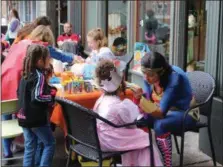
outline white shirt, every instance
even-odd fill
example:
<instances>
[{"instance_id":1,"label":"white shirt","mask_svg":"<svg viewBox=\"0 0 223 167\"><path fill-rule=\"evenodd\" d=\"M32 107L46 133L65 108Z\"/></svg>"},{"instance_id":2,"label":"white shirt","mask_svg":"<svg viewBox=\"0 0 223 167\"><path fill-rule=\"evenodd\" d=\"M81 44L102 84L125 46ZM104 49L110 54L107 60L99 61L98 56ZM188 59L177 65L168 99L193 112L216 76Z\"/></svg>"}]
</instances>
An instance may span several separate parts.
<instances>
[{"instance_id":1,"label":"white shirt","mask_svg":"<svg viewBox=\"0 0 223 167\"><path fill-rule=\"evenodd\" d=\"M101 47L103 48L100 48L99 52L96 51L92 51L91 54L90 62L97 64L101 59L107 59L114 60L116 58L110 49L111 48L105 47Z\"/></svg>"},{"instance_id":2,"label":"white shirt","mask_svg":"<svg viewBox=\"0 0 223 167\"><path fill-rule=\"evenodd\" d=\"M11 23L12 25L13 21L18 20L16 18L12 18L12 19L8 25L8 34L9 38L14 39L17 37L17 34L19 30L20 30L22 26L20 22L19 23L19 24L15 30L16 31L11 32L13 31L10 31Z\"/></svg>"}]
</instances>

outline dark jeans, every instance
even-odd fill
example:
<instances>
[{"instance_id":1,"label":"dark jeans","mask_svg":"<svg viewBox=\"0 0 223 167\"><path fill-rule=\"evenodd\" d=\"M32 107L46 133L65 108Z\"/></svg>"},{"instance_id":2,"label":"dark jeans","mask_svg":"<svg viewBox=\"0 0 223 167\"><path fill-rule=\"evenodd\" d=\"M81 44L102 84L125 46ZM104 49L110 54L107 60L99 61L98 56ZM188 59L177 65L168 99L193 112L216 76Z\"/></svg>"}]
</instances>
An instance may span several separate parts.
<instances>
[{"instance_id":1,"label":"dark jeans","mask_svg":"<svg viewBox=\"0 0 223 167\"><path fill-rule=\"evenodd\" d=\"M42 167L42 166L46 167L50 167L52 163L54 153L55 149L55 140L51 129L49 125L45 125L47 126L32 128L23 128L24 135L25 141L25 148L23 166L25 167L29 167L37 165Z\"/></svg>"}]
</instances>

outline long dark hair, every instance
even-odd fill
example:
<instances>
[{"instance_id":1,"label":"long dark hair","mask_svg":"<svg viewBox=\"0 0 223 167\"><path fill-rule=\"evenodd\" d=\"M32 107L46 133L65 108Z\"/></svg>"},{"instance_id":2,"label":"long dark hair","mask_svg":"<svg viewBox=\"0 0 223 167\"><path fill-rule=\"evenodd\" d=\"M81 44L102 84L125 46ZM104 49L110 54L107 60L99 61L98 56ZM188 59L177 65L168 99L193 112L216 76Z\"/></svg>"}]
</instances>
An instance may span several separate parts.
<instances>
[{"instance_id":1,"label":"long dark hair","mask_svg":"<svg viewBox=\"0 0 223 167\"><path fill-rule=\"evenodd\" d=\"M20 21L19 15L17 10L13 8L11 11L16 18Z\"/></svg>"},{"instance_id":2,"label":"long dark hair","mask_svg":"<svg viewBox=\"0 0 223 167\"><path fill-rule=\"evenodd\" d=\"M166 60L164 56L161 54L157 52L152 52L145 54L145 55L141 60L141 65L142 67L151 69L151 70L159 68L163 68L163 70L156 73L159 75L160 81L160 86L165 89L166 88L169 81L169 77L172 72L172 68Z\"/></svg>"},{"instance_id":3,"label":"long dark hair","mask_svg":"<svg viewBox=\"0 0 223 167\"><path fill-rule=\"evenodd\" d=\"M21 40L25 38L27 35L31 34L31 33L37 26L42 25L47 26L51 26L52 23L49 17L45 16L41 16L37 18L33 21L34 22L28 24L23 27L18 31L18 35L17 35Z\"/></svg>"},{"instance_id":4,"label":"long dark hair","mask_svg":"<svg viewBox=\"0 0 223 167\"><path fill-rule=\"evenodd\" d=\"M49 52L47 48L48 47L46 47L42 45L36 44L33 44L29 45L27 49L26 56L23 61L22 77L23 76L26 80L28 76L31 72L37 68L36 65L39 59L40 60L42 58L45 64L45 61L47 57L48 55L49 57Z\"/></svg>"}]
</instances>

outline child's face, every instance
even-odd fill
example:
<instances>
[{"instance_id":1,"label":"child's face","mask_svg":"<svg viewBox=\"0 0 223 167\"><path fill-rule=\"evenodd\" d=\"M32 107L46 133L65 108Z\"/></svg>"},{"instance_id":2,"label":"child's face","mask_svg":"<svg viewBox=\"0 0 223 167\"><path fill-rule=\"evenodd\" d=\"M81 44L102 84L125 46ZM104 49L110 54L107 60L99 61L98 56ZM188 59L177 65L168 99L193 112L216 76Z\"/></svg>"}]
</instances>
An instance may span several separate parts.
<instances>
[{"instance_id":1,"label":"child's face","mask_svg":"<svg viewBox=\"0 0 223 167\"><path fill-rule=\"evenodd\" d=\"M117 56L125 56L126 54L126 52L124 51L116 51L115 54Z\"/></svg>"},{"instance_id":2,"label":"child's face","mask_svg":"<svg viewBox=\"0 0 223 167\"><path fill-rule=\"evenodd\" d=\"M45 72L47 82L49 83L49 80L53 77L54 73L54 71L52 65L48 68L46 68L46 74Z\"/></svg>"},{"instance_id":3,"label":"child's face","mask_svg":"<svg viewBox=\"0 0 223 167\"><path fill-rule=\"evenodd\" d=\"M51 59L49 55L48 55L45 61L44 69L45 68L50 68Z\"/></svg>"},{"instance_id":4,"label":"child's face","mask_svg":"<svg viewBox=\"0 0 223 167\"><path fill-rule=\"evenodd\" d=\"M93 50L97 50L98 48L97 41L93 40L93 38L88 36L87 37L87 41L89 48Z\"/></svg>"},{"instance_id":5,"label":"child's face","mask_svg":"<svg viewBox=\"0 0 223 167\"><path fill-rule=\"evenodd\" d=\"M43 58L39 59L37 63L37 67L40 69L48 69L50 66L50 62L51 60L49 55L48 55L45 60L44 62Z\"/></svg>"}]
</instances>

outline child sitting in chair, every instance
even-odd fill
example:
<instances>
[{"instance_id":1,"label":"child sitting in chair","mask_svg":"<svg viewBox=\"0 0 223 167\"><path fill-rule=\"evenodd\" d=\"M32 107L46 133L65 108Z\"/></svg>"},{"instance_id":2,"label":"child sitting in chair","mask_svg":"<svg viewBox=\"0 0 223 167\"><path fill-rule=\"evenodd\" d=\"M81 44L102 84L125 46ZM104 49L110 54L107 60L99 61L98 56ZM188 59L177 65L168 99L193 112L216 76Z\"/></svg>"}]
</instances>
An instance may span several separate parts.
<instances>
[{"instance_id":1,"label":"child sitting in chair","mask_svg":"<svg viewBox=\"0 0 223 167\"><path fill-rule=\"evenodd\" d=\"M98 86L99 84L104 93L102 95L97 101L94 107L94 111L101 116L115 124L120 125L133 122L140 115L139 109L132 101L128 99L120 100L120 94L125 91L125 86L123 82L122 77L118 74L116 69L112 61L108 60L101 60L98 64L96 68L96 79ZM150 154L149 147L151 147L148 134L141 129L139 129L135 126L130 128L131 127L116 128L112 127L104 122L98 120L97 125L97 129L101 147L102 151L124 151L133 150L122 155L122 166L150 166ZM160 158L156 148L154 148L154 154L155 166L163 166Z\"/></svg>"}]
</instances>

